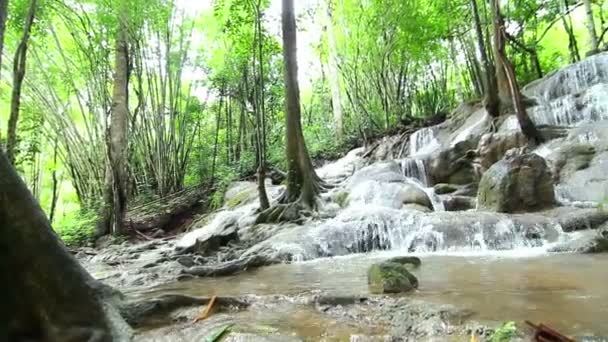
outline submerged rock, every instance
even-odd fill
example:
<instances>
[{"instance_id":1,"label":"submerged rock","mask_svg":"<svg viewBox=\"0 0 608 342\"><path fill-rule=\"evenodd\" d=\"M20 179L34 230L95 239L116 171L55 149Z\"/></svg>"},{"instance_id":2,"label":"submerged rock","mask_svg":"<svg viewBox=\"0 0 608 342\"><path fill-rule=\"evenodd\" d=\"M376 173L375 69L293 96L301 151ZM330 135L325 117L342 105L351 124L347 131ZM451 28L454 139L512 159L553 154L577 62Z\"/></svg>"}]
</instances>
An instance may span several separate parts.
<instances>
[{"instance_id":1,"label":"submerged rock","mask_svg":"<svg viewBox=\"0 0 608 342\"><path fill-rule=\"evenodd\" d=\"M370 292L376 294L395 293L408 292L418 287L418 281L416 277L410 273L405 265L394 261L396 259L391 259L391 260L375 264L370 267L368 271L368 283Z\"/></svg>"},{"instance_id":2,"label":"submerged rock","mask_svg":"<svg viewBox=\"0 0 608 342\"><path fill-rule=\"evenodd\" d=\"M510 155L493 165L483 176L479 185L478 198L479 207L499 212L520 212L540 209L552 206L555 202L554 187L551 174L545 160L539 155L528 153L515 153Z\"/></svg>"}]
</instances>

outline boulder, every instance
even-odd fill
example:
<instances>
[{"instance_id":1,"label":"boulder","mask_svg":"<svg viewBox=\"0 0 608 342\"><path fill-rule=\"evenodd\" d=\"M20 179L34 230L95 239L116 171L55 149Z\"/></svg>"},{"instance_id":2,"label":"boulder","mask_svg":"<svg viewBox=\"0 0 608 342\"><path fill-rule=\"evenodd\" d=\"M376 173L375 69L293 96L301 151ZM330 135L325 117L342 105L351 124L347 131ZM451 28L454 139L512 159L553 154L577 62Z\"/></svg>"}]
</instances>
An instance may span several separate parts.
<instances>
[{"instance_id":1,"label":"boulder","mask_svg":"<svg viewBox=\"0 0 608 342\"><path fill-rule=\"evenodd\" d=\"M451 184L443 183L439 183L434 186L434 190L437 195L440 195L452 193L458 190L459 188L460 187Z\"/></svg>"},{"instance_id":2,"label":"boulder","mask_svg":"<svg viewBox=\"0 0 608 342\"><path fill-rule=\"evenodd\" d=\"M404 204L402 207L402 209L408 211L416 211L426 213L432 212L433 211L429 208L428 207L417 204Z\"/></svg>"},{"instance_id":3,"label":"boulder","mask_svg":"<svg viewBox=\"0 0 608 342\"><path fill-rule=\"evenodd\" d=\"M596 253L604 253L608 252L608 230L602 230L601 231L595 230L593 231L589 230L587 231L577 232L570 240L560 243L550 249L549 252L563 252L591 254Z\"/></svg>"},{"instance_id":4,"label":"boulder","mask_svg":"<svg viewBox=\"0 0 608 342\"><path fill-rule=\"evenodd\" d=\"M400 202L404 205L412 204L416 204L427 208L432 209L432 204L426 192L418 186L411 184L404 184L398 194L398 198Z\"/></svg>"},{"instance_id":5,"label":"boulder","mask_svg":"<svg viewBox=\"0 0 608 342\"><path fill-rule=\"evenodd\" d=\"M430 174L433 184L446 183L460 185L475 183L479 180L478 175L477 168L475 163L477 142L466 140L456 144L449 148L441 151L433 156L430 162Z\"/></svg>"},{"instance_id":6,"label":"boulder","mask_svg":"<svg viewBox=\"0 0 608 342\"><path fill-rule=\"evenodd\" d=\"M506 152L514 148L524 147L527 143L527 138L519 131L506 131L508 132L496 133L492 133L484 134L481 138L478 147L479 162L483 169L486 170L490 168L493 164L502 159Z\"/></svg>"},{"instance_id":7,"label":"boulder","mask_svg":"<svg viewBox=\"0 0 608 342\"><path fill-rule=\"evenodd\" d=\"M443 200L444 206L446 211L463 211L473 209L476 207L476 203L475 198L467 196L457 196L448 196Z\"/></svg>"},{"instance_id":8,"label":"boulder","mask_svg":"<svg viewBox=\"0 0 608 342\"><path fill-rule=\"evenodd\" d=\"M483 176L479 184L478 197L478 207L494 211L509 213L536 210L552 206L555 202L554 186L551 173L544 158L538 155L530 153L522 153L518 151L510 151L505 158L493 165Z\"/></svg>"},{"instance_id":9,"label":"boulder","mask_svg":"<svg viewBox=\"0 0 608 342\"><path fill-rule=\"evenodd\" d=\"M368 283L370 292L375 294L396 293L408 292L418 287L418 281L416 277L409 272L406 266L400 263L388 261L374 264L368 269Z\"/></svg>"},{"instance_id":10,"label":"boulder","mask_svg":"<svg viewBox=\"0 0 608 342\"><path fill-rule=\"evenodd\" d=\"M217 251L220 247L225 246L230 242L238 240L238 219L244 214L236 211L225 211L217 214L211 223L203 227L190 232L183 236L176 244L176 250L180 253L185 254L194 252L203 255L208 255Z\"/></svg>"}]
</instances>

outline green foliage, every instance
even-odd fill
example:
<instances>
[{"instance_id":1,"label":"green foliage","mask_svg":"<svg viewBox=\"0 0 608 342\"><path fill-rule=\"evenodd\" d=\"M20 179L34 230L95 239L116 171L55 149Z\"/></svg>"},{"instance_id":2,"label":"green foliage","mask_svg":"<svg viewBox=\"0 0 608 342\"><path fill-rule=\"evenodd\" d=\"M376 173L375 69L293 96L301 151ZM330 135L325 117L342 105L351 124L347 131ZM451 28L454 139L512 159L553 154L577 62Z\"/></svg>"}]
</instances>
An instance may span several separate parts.
<instances>
[{"instance_id":1,"label":"green foliage","mask_svg":"<svg viewBox=\"0 0 608 342\"><path fill-rule=\"evenodd\" d=\"M75 211L59 217L53 225L56 232L67 246L80 246L92 242L95 234L95 225L97 218L97 216L93 211L81 210L79 211Z\"/></svg>"},{"instance_id":2,"label":"green foliage","mask_svg":"<svg viewBox=\"0 0 608 342\"><path fill-rule=\"evenodd\" d=\"M516 336L517 328L515 322L507 322L503 324L500 328L496 330L490 339L491 342L508 342Z\"/></svg>"},{"instance_id":3,"label":"green foliage","mask_svg":"<svg viewBox=\"0 0 608 342\"><path fill-rule=\"evenodd\" d=\"M212 196L211 195L210 205L212 209L219 209L224 204L224 200L226 192L231 183L235 181L238 177L232 168L224 167L217 170L215 183L216 189Z\"/></svg>"}]
</instances>

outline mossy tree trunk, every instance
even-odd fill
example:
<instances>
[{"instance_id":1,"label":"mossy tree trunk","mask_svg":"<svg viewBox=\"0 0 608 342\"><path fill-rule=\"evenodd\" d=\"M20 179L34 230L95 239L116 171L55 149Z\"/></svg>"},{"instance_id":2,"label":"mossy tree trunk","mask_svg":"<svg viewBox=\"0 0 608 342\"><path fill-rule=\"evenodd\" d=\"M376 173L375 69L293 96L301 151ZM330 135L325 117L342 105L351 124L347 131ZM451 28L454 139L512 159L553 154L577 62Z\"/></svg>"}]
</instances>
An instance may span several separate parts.
<instances>
[{"instance_id":1,"label":"mossy tree trunk","mask_svg":"<svg viewBox=\"0 0 608 342\"><path fill-rule=\"evenodd\" d=\"M52 229L44 213L33 197L4 154L0 152L0 245L0 341L22 341L27 340L59 342L104 341L122 341L127 339L128 334L121 337L113 327L115 322L108 318L108 311L101 297L100 284L93 279L67 250Z\"/></svg>"}]
</instances>

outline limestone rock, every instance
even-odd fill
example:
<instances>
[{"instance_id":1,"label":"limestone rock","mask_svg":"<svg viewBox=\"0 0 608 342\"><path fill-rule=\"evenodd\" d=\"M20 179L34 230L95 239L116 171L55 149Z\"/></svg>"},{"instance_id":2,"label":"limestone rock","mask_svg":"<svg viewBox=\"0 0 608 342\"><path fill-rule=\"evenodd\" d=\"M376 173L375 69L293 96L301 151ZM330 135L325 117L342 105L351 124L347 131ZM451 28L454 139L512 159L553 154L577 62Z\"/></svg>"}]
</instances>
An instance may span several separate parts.
<instances>
[{"instance_id":1,"label":"limestone rock","mask_svg":"<svg viewBox=\"0 0 608 342\"><path fill-rule=\"evenodd\" d=\"M401 189L398 195L399 201L405 205L412 204L416 204L427 208L432 209L432 204L426 192L419 187L412 184L405 184Z\"/></svg>"},{"instance_id":2,"label":"limestone rock","mask_svg":"<svg viewBox=\"0 0 608 342\"><path fill-rule=\"evenodd\" d=\"M418 281L416 277L410 273L406 267L399 263L388 261L374 264L368 269L368 283L370 291L375 294L396 293L408 292L418 287Z\"/></svg>"},{"instance_id":3,"label":"limestone rock","mask_svg":"<svg viewBox=\"0 0 608 342\"><path fill-rule=\"evenodd\" d=\"M479 207L499 212L514 212L527 211L549 207L555 203L554 187L551 174L545 160L538 155L529 153L522 153L516 152L506 157L492 166L483 176L479 185L478 198Z\"/></svg>"},{"instance_id":4,"label":"limestone rock","mask_svg":"<svg viewBox=\"0 0 608 342\"><path fill-rule=\"evenodd\" d=\"M460 189L456 186L451 184L443 183L439 183L434 186L434 190L437 195L440 195L452 193Z\"/></svg>"}]
</instances>

